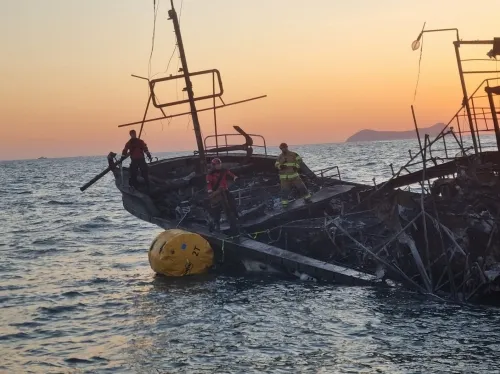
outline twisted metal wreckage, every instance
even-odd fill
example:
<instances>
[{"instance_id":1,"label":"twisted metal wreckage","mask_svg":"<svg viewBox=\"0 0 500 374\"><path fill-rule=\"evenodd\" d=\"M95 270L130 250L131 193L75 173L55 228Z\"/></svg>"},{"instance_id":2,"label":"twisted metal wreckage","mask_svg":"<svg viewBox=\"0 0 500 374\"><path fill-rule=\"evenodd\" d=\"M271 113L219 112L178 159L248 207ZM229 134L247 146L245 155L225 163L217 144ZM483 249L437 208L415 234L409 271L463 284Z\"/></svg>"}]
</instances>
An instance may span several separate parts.
<instances>
[{"instance_id":1,"label":"twisted metal wreckage","mask_svg":"<svg viewBox=\"0 0 500 374\"><path fill-rule=\"evenodd\" d=\"M147 191L142 187L134 188L128 185L128 169L111 152L108 158L109 167L82 187L82 192L111 170L126 210L141 219L167 229L178 228L199 233L214 247L218 267L227 270L276 270L309 279L356 284L381 284L393 280L421 293L456 301L493 303L500 304L500 235L498 227L500 220L500 132L493 95L500 95L500 87L489 86L497 78L485 79L472 95L467 94L464 76L471 73L496 73L496 71L463 71L459 49L461 45L476 44L493 45L487 57L494 58L500 54L500 39L477 41L461 41L457 29L423 30L412 46L416 51L425 32L454 31L458 35L454 43L464 99L461 107L435 139L425 135L422 145L413 105L412 110L420 150L403 166L386 182L372 186L342 181L337 166L314 171L303 165L301 171L305 184L313 194L311 204L295 199L285 211L279 203L279 180L274 167L275 156L268 155L265 139L258 135L248 134L236 125L237 134L218 134L216 111L227 106L259 99L263 96L227 104L222 101L222 81L217 70L189 73L176 12L171 2L170 18L173 22L182 66L181 74L148 81L150 97L142 120L120 126L141 125L141 134L145 122L191 114L199 150L192 155L154 161L150 165L151 190ZM206 211L205 175L208 163L215 157L221 158L225 165L239 176L240 184L229 187L238 204L238 217L226 217L226 221L237 220L239 233L233 234L227 221L222 223L220 232L211 232L208 228L209 217ZM155 93L155 85L178 79L185 81L188 99L162 104ZM203 74L212 74L212 94L195 97L192 88L191 77ZM213 109L215 134L202 139L197 113ZM189 102L191 111L167 116L163 108ZM491 151L479 134L493 131L496 137L496 150ZM162 111L162 117L145 120L151 102ZM197 110L196 101L212 98L213 107ZM229 141L236 136L244 138L244 144L234 145ZM221 100L223 105L216 105L216 98ZM435 149L442 142L444 149Z\"/></svg>"}]
</instances>

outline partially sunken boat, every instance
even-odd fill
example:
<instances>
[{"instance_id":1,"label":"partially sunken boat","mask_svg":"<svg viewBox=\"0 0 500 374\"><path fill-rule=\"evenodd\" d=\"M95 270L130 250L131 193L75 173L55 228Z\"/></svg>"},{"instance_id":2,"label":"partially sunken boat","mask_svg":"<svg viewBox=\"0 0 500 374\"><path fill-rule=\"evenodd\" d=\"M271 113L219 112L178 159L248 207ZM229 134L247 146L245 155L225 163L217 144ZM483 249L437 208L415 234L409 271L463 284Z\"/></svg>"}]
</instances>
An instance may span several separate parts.
<instances>
[{"instance_id":1,"label":"partially sunken boat","mask_svg":"<svg viewBox=\"0 0 500 374\"><path fill-rule=\"evenodd\" d=\"M500 87L490 87L491 79L486 79L471 96L467 95L459 47L468 44L489 44L494 47L488 54L490 58L500 55L500 39L484 41L461 41L457 29L423 30L412 47L418 49L423 33L455 30L458 38L454 43L464 99L461 108L438 136L432 140L426 134L422 143L416 121L415 126L419 142L419 152L410 156L410 161L395 172L390 180L371 186L342 181L337 166L312 171L305 162L301 169L302 178L312 194L312 202L306 205L302 199L295 199L285 211L279 202L279 180L274 164L277 156L269 155L264 136L249 133L235 125L235 134L218 134L216 121L214 134L202 139L198 117L198 111L219 109L265 97L261 96L232 103L224 103L221 75L216 69L189 73L176 12L171 2L170 18L173 23L182 65L182 74L148 81L151 94L142 120L120 126L140 126L139 137L146 122L183 115L191 115L198 148L193 155L164 159L150 163L151 189L129 187L129 171L113 152L108 155L108 168L82 187L82 192L111 170L117 188L122 195L124 208L136 217L165 229L177 228L197 233L209 241L215 253L217 267L235 271L264 270L293 274L302 278L361 285L385 284L390 279L421 293L457 301L498 302L500 289L500 235L497 225L500 218L500 132L493 96L500 94ZM205 177L208 166L214 157L220 158L224 165L239 176L240 184L229 186L238 206L238 234L233 234L226 219L217 233L209 231ZM185 82L188 99L169 103L158 103L154 88L163 82L181 79ZM195 98L190 77L201 74L212 75L213 91L210 95ZM495 151L483 149L479 133L493 130L497 144ZM189 102L191 111L167 116L162 109ZM146 121L146 116L151 103L162 112L162 116ZM212 108L196 110L197 100L213 99ZM486 98L488 106L477 105ZM222 105L215 105L215 98L221 99ZM484 119L485 129L477 123ZM442 142L444 149L435 149ZM451 126L456 123L458 132ZM468 145L469 135L473 145Z\"/></svg>"},{"instance_id":2,"label":"partially sunken boat","mask_svg":"<svg viewBox=\"0 0 500 374\"><path fill-rule=\"evenodd\" d=\"M196 72L189 72L176 11L171 1L170 19L173 24L182 66L182 74L148 80L150 94L143 120L119 126L140 126L138 133L140 138L145 123L185 115L191 116L198 149L191 155L158 160L149 164L150 190L145 189L144 183L135 188L129 185L129 168L125 167L112 151L108 156L108 168L82 187L82 192L109 172L113 173L117 189L121 192L124 208L136 217L165 229L180 229L200 234L211 244L215 252L218 267L239 271L246 270L277 271L302 277L329 280L352 284L370 284L377 281L375 276L322 261L287 250L287 245L281 245L280 238L275 241L266 239L273 230L294 221L318 218L334 212L330 207L331 198L346 192L367 188L362 185L342 181L337 166L312 171L304 162L300 171L302 179L312 194L311 201L307 204L292 191L288 207L284 210L280 202L280 181L275 165L277 156L269 154L264 136L248 133L238 126L234 126L235 134L217 134L216 111L229 106L264 98L265 95L226 104L222 98L224 92L220 72L215 69ZM227 218L223 213L220 231L214 232L209 231L209 216L206 208L208 197L206 185L206 172L213 158L220 158L224 166L238 176L238 184L230 186L230 192L234 195L238 208L237 233L232 232ZM188 99L173 102L160 103L155 93L155 87L176 80L183 80ZM211 75L213 86L212 94L196 97L193 92L191 77L205 74ZM202 140L198 113L205 110L214 110L215 133ZM189 103L191 111L167 116L163 109ZM162 112L162 116L154 119L146 119L151 104ZM214 100L211 108L198 110L196 105L199 100ZM223 103L216 106L216 99Z\"/></svg>"}]
</instances>

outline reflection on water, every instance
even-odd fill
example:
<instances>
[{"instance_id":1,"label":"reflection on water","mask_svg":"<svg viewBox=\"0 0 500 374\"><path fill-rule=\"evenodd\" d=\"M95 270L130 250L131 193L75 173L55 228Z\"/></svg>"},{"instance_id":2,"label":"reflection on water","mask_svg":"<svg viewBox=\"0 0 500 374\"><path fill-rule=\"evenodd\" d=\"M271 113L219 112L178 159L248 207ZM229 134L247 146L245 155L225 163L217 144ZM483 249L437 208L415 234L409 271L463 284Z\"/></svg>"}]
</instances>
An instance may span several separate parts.
<instances>
[{"instance_id":1,"label":"reflection on water","mask_svg":"<svg viewBox=\"0 0 500 374\"><path fill-rule=\"evenodd\" d=\"M455 372L460 373L499 372L500 325L498 308L460 307L427 300L406 291L313 284L268 277L246 277L208 276L173 280L155 276L149 268L146 252L151 240L162 230L136 219L124 211L109 176L82 194L77 188L105 167L105 158L75 158L65 159L0 162L0 213L3 217L0 239L0 372L14 373L107 372L157 373L162 372L251 373L270 372L351 373ZM372 184L373 175L380 181L390 176L390 162L401 163L413 141L305 146L295 148L313 169L338 164L344 179Z\"/></svg>"}]
</instances>

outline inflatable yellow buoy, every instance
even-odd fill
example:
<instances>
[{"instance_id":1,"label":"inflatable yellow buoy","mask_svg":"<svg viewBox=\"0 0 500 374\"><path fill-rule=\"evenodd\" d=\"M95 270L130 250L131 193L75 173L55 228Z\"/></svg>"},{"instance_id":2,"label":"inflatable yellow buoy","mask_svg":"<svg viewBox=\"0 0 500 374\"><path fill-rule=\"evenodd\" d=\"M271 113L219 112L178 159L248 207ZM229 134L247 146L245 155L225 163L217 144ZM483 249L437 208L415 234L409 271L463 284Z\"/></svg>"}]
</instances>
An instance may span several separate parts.
<instances>
[{"instance_id":1,"label":"inflatable yellow buoy","mask_svg":"<svg viewBox=\"0 0 500 374\"><path fill-rule=\"evenodd\" d=\"M152 243L148 255L150 265L154 272L168 276L178 277L187 275L200 274L205 272L213 265L213 251L208 242L201 236L197 234L177 229L173 229L162 232L158 235Z\"/></svg>"}]
</instances>

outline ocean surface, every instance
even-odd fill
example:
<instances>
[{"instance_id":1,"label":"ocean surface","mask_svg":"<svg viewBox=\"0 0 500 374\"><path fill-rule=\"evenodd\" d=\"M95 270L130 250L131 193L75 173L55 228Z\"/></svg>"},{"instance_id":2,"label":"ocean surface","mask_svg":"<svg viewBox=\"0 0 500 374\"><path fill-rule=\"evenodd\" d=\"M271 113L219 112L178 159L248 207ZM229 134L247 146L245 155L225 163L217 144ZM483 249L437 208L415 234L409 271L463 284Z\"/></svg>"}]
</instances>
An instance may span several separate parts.
<instances>
[{"instance_id":1,"label":"ocean surface","mask_svg":"<svg viewBox=\"0 0 500 374\"><path fill-rule=\"evenodd\" d=\"M173 280L156 277L148 265L147 249L160 229L135 218L123 209L120 196L109 175L83 193L78 188L107 166L105 157L73 158L0 162L0 373L367 373L500 373L500 309L479 306L460 306L432 301L403 290L382 290L373 288L324 285L259 276L243 277L213 276ZM313 169L338 164L343 179L367 183L380 182L391 176L390 163L400 166L408 160L408 148L415 151L416 140L349 144L333 144L293 147Z\"/></svg>"}]
</instances>

